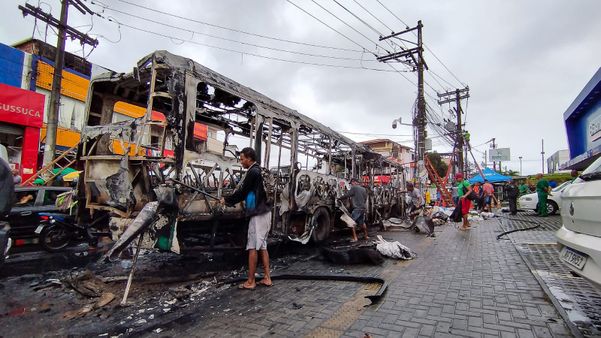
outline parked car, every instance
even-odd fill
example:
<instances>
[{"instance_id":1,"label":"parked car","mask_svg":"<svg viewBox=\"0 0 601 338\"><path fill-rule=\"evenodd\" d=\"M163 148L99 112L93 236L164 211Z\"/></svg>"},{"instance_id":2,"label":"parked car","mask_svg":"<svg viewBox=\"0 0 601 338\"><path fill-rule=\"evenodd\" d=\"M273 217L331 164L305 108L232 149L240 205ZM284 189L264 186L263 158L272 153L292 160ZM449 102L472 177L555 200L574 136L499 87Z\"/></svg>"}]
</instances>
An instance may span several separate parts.
<instances>
[{"instance_id":1,"label":"parked car","mask_svg":"<svg viewBox=\"0 0 601 338\"><path fill-rule=\"evenodd\" d=\"M16 187L15 190L16 199L8 217L8 222L11 227L11 238L14 240L34 238L39 236L34 232L39 224L40 217L39 213L43 213L54 212L59 213L63 212L56 207L55 202L58 195L73 189L66 187L36 186L30 187ZM17 240L14 245L18 245Z\"/></svg>"},{"instance_id":2,"label":"parked car","mask_svg":"<svg viewBox=\"0 0 601 338\"><path fill-rule=\"evenodd\" d=\"M560 253L560 259L573 271L601 285L601 157L594 162L563 192L562 201L562 227L556 233L558 241L562 246Z\"/></svg>"},{"instance_id":3,"label":"parked car","mask_svg":"<svg viewBox=\"0 0 601 338\"><path fill-rule=\"evenodd\" d=\"M567 181L556 187L557 188L552 189L551 194L548 198L547 203L548 214L551 215L555 214L560 208L562 199L562 192L573 182ZM524 195L519 198L519 208L523 210L537 210L538 201L538 197L537 193L533 193Z\"/></svg>"}]
</instances>

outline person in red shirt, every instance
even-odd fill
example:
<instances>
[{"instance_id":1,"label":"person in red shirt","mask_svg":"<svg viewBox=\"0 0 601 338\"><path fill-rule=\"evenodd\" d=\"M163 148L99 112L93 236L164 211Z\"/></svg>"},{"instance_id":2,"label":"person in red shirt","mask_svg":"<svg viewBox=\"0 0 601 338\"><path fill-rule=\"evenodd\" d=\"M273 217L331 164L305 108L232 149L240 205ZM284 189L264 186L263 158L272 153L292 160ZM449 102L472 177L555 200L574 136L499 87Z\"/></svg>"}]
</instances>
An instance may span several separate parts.
<instances>
[{"instance_id":1,"label":"person in red shirt","mask_svg":"<svg viewBox=\"0 0 601 338\"><path fill-rule=\"evenodd\" d=\"M494 188L492 184L489 181L485 180L485 182L482 187L483 192L484 206L484 210L486 211L490 211L491 209L491 204L493 200L494 196Z\"/></svg>"}]
</instances>

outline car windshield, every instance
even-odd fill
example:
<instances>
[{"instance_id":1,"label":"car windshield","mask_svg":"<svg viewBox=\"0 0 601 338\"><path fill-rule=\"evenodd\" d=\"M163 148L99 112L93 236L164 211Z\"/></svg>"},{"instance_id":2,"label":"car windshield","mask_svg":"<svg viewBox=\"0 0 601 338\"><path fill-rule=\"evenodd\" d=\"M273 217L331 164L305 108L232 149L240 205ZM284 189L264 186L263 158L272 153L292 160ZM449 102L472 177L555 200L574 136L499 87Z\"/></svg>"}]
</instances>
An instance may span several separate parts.
<instances>
[{"instance_id":1,"label":"car windshield","mask_svg":"<svg viewBox=\"0 0 601 338\"><path fill-rule=\"evenodd\" d=\"M601 179L601 157L600 157L587 168L580 176L580 178L586 181L591 180L597 180Z\"/></svg>"},{"instance_id":2,"label":"car windshield","mask_svg":"<svg viewBox=\"0 0 601 338\"><path fill-rule=\"evenodd\" d=\"M562 190L564 188L572 182L570 181L566 181L568 182L565 182L553 189L552 190L553 192L557 192Z\"/></svg>"}]
</instances>

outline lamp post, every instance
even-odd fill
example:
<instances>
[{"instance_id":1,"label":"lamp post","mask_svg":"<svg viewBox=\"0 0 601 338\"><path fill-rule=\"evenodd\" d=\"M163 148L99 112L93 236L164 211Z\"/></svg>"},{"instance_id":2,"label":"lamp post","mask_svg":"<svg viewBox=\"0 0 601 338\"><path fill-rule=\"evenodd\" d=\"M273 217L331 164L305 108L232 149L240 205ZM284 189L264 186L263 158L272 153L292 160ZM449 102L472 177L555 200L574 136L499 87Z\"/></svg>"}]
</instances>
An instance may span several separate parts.
<instances>
[{"instance_id":1,"label":"lamp post","mask_svg":"<svg viewBox=\"0 0 601 338\"><path fill-rule=\"evenodd\" d=\"M520 156L519 155L520 167L520 176L522 176L522 158L524 157Z\"/></svg>"}]
</instances>

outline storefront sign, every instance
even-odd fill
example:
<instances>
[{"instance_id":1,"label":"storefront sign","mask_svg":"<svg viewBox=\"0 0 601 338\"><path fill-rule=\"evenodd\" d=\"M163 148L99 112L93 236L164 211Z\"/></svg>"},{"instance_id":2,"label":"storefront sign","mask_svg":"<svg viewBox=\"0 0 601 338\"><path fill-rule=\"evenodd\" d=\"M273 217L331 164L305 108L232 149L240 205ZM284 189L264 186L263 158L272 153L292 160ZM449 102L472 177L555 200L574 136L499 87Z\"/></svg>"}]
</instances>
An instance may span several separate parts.
<instances>
[{"instance_id":1,"label":"storefront sign","mask_svg":"<svg viewBox=\"0 0 601 338\"><path fill-rule=\"evenodd\" d=\"M510 148L497 148L495 149L489 149L489 161L493 162L496 161L510 161Z\"/></svg>"},{"instance_id":2,"label":"storefront sign","mask_svg":"<svg viewBox=\"0 0 601 338\"><path fill-rule=\"evenodd\" d=\"M31 91L25 90L4 84L0 84L0 121L2 122L41 128L43 123L44 103L45 98L44 95Z\"/></svg>"}]
</instances>

